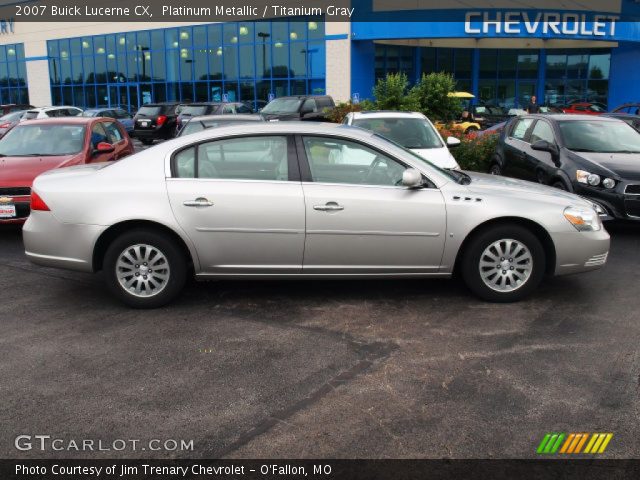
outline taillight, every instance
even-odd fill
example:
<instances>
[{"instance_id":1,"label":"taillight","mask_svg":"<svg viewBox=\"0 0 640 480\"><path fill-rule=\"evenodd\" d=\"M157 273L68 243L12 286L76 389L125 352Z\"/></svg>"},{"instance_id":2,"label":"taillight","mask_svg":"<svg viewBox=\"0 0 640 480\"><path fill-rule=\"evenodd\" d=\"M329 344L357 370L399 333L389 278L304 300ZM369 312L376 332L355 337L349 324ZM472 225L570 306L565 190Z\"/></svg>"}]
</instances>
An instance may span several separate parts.
<instances>
[{"instance_id":1,"label":"taillight","mask_svg":"<svg viewBox=\"0 0 640 480\"><path fill-rule=\"evenodd\" d=\"M163 115L159 115L156 122L158 126L162 126L166 121L167 120L167 116Z\"/></svg>"},{"instance_id":2,"label":"taillight","mask_svg":"<svg viewBox=\"0 0 640 480\"><path fill-rule=\"evenodd\" d=\"M9 128L11 127L11 123L2 123L4 124L0 124L0 128Z\"/></svg>"},{"instance_id":3,"label":"taillight","mask_svg":"<svg viewBox=\"0 0 640 480\"><path fill-rule=\"evenodd\" d=\"M34 211L50 211L50 209L47 205L38 194L34 191L32 191L31 194L31 210Z\"/></svg>"}]
</instances>

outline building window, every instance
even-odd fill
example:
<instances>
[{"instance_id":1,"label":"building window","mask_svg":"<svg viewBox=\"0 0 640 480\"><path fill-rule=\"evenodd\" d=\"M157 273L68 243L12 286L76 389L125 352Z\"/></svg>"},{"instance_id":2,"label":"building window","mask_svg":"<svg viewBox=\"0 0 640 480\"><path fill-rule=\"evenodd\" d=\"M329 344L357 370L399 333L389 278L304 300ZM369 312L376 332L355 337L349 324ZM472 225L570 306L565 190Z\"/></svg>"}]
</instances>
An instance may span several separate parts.
<instances>
[{"instance_id":1,"label":"building window","mask_svg":"<svg viewBox=\"0 0 640 480\"><path fill-rule=\"evenodd\" d=\"M172 28L48 41L48 52L53 104L70 103L85 108L100 106L121 107L134 111L144 103L164 101L220 101L227 97L229 101L248 101L267 100L270 94L277 96L293 94L325 94L325 56L324 23L318 20L295 19L267 22L234 22L188 27Z\"/></svg>"},{"instance_id":2,"label":"building window","mask_svg":"<svg viewBox=\"0 0 640 480\"><path fill-rule=\"evenodd\" d=\"M29 102L27 85L26 80L26 67L23 44L0 45L0 103L5 104L28 104Z\"/></svg>"},{"instance_id":3,"label":"building window","mask_svg":"<svg viewBox=\"0 0 640 480\"><path fill-rule=\"evenodd\" d=\"M570 50L548 50L546 64L545 97L545 103L554 106L560 106L578 102L597 102L607 106L609 76L611 53L609 49L578 50Z\"/></svg>"}]
</instances>

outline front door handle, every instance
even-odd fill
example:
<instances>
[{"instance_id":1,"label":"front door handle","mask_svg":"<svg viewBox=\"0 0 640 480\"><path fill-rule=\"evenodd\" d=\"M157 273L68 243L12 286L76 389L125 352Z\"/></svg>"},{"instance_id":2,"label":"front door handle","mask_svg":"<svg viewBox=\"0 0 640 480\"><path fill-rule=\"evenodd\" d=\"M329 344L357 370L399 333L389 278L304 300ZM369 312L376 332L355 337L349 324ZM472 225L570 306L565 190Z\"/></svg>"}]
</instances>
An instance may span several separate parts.
<instances>
[{"instance_id":1,"label":"front door handle","mask_svg":"<svg viewBox=\"0 0 640 480\"><path fill-rule=\"evenodd\" d=\"M199 197L194 200L186 201L183 202L183 205L189 207L207 207L212 206L215 204L214 203L203 197Z\"/></svg>"},{"instance_id":2,"label":"front door handle","mask_svg":"<svg viewBox=\"0 0 640 480\"><path fill-rule=\"evenodd\" d=\"M340 211L344 210L344 207L335 202L329 202L324 205L315 205L313 208L318 211Z\"/></svg>"}]
</instances>

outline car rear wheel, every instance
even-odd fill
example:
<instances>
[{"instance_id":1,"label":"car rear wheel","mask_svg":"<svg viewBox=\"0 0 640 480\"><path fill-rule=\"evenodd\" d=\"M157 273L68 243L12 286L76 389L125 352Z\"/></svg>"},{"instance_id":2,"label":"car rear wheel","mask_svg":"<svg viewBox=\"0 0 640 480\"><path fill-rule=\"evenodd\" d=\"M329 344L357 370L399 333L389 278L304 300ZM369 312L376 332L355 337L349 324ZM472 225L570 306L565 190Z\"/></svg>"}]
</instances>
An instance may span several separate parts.
<instances>
[{"instance_id":1,"label":"car rear wheel","mask_svg":"<svg viewBox=\"0 0 640 480\"><path fill-rule=\"evenodd\" d=\"M472 238L463 253L462 270L463 279L469 288L482 299L494 302L512 302L520 300L530 294L540 283L544 276L545 258L545 253L541 243L533 233L525 228L518 225L505 225L484 230Z\"/></svg>"},{"instance_id":2,"label":"car rear wheel","mask_svg":"<svg viewBox=\"0 0 640 480\"><path fill-rule=\"evenodd\" d=\"M177 297L184 287L187 276L187 264L184 254L168 235L150 230L136 230L122 234L107 249L104 260L104 271L107 284L111 291L124 303L135 308L156 308L168 303Z\"/></svg>"},{"instance_id":3,"label":"car rear wheel","mask_svg":"<svg viewBox=\"0 0 640 480\"><path fill-rule=\"evenodd\" d=\"M502 175L502 171L501 166L497 163L493 163L490 168L488 172L492 175Z\"/></svg>"},{"instance_id":4,"label":"car rear wheel","mask_svg":"<svg viewBox=\"0 0 640 480\"><path fill-rule=\"evenodd\" d=\"M464 133L467 134L475 132L479 131L478 130L475 126L471 126L467 128Z\"/></svg>"}]
</instances>

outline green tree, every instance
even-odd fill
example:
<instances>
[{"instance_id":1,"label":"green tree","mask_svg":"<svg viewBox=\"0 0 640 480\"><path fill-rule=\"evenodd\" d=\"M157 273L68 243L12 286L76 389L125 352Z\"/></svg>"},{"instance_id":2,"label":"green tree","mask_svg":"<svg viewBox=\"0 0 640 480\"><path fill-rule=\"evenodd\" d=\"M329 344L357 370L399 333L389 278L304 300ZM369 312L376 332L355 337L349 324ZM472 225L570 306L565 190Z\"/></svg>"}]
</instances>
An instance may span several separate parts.
<instances>
[{"instance_id":1,"label":"green tree","mask_svg":"<svg viewBox=\"0 0 640 480\"><path fill-rule=\"evenodd\" d=\"M418 105L413 97L408 94L409 88L409 84L407 76L403 71L398 73L388 73L384 79L379 79L373 89L373 94L375 98L375 108L379 110L389 110L412 111L417 109Z\"/></svg>"},{"instance_id":2,"label":"green tree","mask_svg":"<svg viewBox=\"0 0 640 480\"><path fill-rule=\"evenodd\" d=\"M441 121L448 122L459 117L462 111L461 101L457 98L448 95L455 91L455 81L452 74L441 72L438 73L423 74L421 80L409 91L409 96L413 98L412 102L418 105L418 110L420 111L433 121Z\"/></svg>"}]
</instances>

